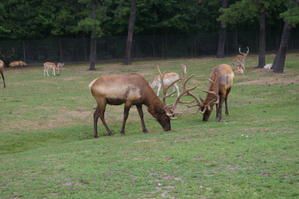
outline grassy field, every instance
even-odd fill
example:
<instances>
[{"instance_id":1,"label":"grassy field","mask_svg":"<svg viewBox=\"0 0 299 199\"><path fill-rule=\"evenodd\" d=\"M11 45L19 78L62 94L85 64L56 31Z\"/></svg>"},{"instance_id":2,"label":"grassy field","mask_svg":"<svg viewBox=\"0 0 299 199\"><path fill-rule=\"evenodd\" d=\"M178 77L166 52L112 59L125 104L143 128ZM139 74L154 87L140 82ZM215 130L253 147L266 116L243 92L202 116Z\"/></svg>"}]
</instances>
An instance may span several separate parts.
<instances>
[{"instance_id":1,"label":"grassy field","mask_svg":"<svg viewBox=\"0 0 299 199\"><path fill-rule=\"evenodd\" d=\"M105 130L99 120L100 137L93 140L92 123L92 115L95 102L88 89L89 82L101 74L130 72L140 72L150 81L157 72L154 65L160 64L162 71L180 71L180 63L188 64L188 72L196 75L192 83L201 85L195 92L204 97L202 90L207 88L209 74L212 67L221 63L231 63L232 57L221 59L208 58L188 59L176 59L136 62L131 66L124 66L118 63L98 64L95 72L86 71L87 65L66 65L61 75L56 77L43 77L42 67L32 67L6 71L7 89L0 88L0 199L13 198L129 198L222 198L299 198L299 92L299 54L288 55L286 72L282 74L274 74L268 71L255 69L257 56L249 56L245 75L237 75L229 100L230 116L223 116L223 122L216 122L214 112L209 122L201 122L201 115L194 110L179 107L185 113L172 122L172 132L164 132L156 121L146 112L146 123L150 133L142 134L138 113L135 108L131 109L125 136L119 134L122 118L123 106L109 106L106 112L107 121L114 132L113 136L103 136ZM267 55L268 62L272 61L273 55Z\"/></svg>"}]
</instances>

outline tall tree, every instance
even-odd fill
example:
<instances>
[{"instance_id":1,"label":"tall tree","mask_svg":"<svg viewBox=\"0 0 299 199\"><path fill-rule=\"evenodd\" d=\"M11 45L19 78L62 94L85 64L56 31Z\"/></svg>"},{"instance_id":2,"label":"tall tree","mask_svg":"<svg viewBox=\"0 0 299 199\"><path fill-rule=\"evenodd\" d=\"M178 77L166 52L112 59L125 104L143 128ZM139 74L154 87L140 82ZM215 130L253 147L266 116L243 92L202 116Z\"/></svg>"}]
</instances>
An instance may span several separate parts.
<instances>
[{"instance_id":1,"label":"tall tree","mask_svg":"<svg viewBox=\"0 0 299 199\"><path fill-rule=\"evenodd\" d=\"M128 65L128 64L132 63L131 62L132 46L134 30L135 23L136 17L136 0L131 0L131 7L129 20L128 27L127 41L126 43L125 58L124 63Z\"/></svg>"},{"instance_id":2,"label":"tall tree","mask_svg":"<svg viewBox=\"0 0 299 199\"><path fill-rule=\"evenodd\" d=\"M284 12L280 15L284 20L284 25L283 29L279 48L274 60L272 68L275 73L283 73L284 71L285 65L286 55L291 29L296 26L299 22L299 0L289 0L291 1L287 2L288 10Z\"/></svg>"},{"instance_id":3,"label":"tall tree","mask_svg":"<svg viewBox=\"0 0 299 199\"><path fill-rule=\"evenodd\" d=\"M89 59L90 63L89 66L89 70L93 70L97 69L95 67L97 50L96 46L97 38L103 35L102 24L106 19L106 12L105 1L95 0L79 0L79 3L86 5L86 9L83 9L81 15L82 15L82 19L78 22L78 31L88 32L90 36L90 54Z\"/></svg>"},{"instance_id":4,"label":"tall tree","mask_svg":"<svg viewBox=\"0 0 299 199\"><path fill-rule=\"evenodd\" d=\"M216 57L220 58L224 57L225 51L226 34L226 23L222 21L220 21L220 26L219 31L217 52ZM228 0L221 0L221 4L223 9L227 8L228 4Z\"/></svg>"}]
</instances>

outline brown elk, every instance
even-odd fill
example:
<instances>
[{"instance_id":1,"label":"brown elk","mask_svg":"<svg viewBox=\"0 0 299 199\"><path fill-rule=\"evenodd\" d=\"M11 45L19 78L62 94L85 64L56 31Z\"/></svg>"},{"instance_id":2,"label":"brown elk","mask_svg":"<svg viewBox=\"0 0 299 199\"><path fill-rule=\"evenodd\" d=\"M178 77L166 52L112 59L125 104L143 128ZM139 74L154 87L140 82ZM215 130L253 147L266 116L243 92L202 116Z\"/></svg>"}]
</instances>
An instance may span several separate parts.
<instances>
[{"instance_id":1,"label":"brown elk","mask_svg":"<svg viewBox=\"0 0 299 199\"><path fill-rule=\"evenodd\" d=\"M1 60L0 61L0 72L3 82L3 87L6 88L5 80L4 73L4 67L5 63Z\"/></svg>"},{"instance_id":2,"label":"brown elk","mask_svg":"<svg viewBox=\"0 0 299 199\"><path fill-rule=\"evenodd\" d=\"M247 51L246 53L241 51L241 48L239 48L239 55L236 56L233 60L233 61L232 65L237 68L234 70L238 73L243 74L245 71L245 62L247 55L248 57L249 52L249 48L247 46Z\"/></svg>"},{"instance_id":3,"label":"brown elk","mask_svg":"<svg viewBox=\"0 0 299 199\"><path fill-rule=\"evenodd\" d=\"M22 67L27 66L27 63L23 61L18 60L20 61L13 61L9 63L9 67Z\"/></svg>"},{"instance_id":4,"label":"brown elk","mask_svg":"<svg viewBox=\"0 0 299 199\"><path fill-rule=\"evenodd\" d=\"M49 70L52 70L52 75L56 76L56 72L57 70L57 74L60 74L60 70L64 65L64 63L56 63L58 64L51 62L46 62L43 64L44 68L44 76L47 76L45 75L49 76Z\"/></svg>"},{"instance_id":5,"label":"brown elk","mask_svg":"<svg viewBox=\"0 0 299 199\"><path fill-rule=\"evenodd\" d=\"M163 102L159 99L144 77L135 73L130 74L118 75L104 75L92 81L89 85L91 92L97 103L97 107L94 113L94 138L98 137L97 124L99 116L108 134L111 135L112 133L105 121L104 115L107 104L114 105L119 105L124 104L124 114L122 126L120 133L125 135L125 127L126 121L128 117L131 106L136 106L141 120L142 129L145 134L147 131L144 121L143 114L142 105L146 105L148 108L148 112L158 121L165 131L171 130L171 126L170 119L167 108Z\"/></svg>"},{"instance_id":6,"label":"brown elk","mask_svg":"<svg viewBox=\"0 0 299 199\"><path fill-rule=\"evenodd\" d=\"M225 112L227 116L229 114L227 102L229 93L230 93L233 83L234 73L231 66L226 64L222 64L218 66L213 68L210 77L209 82L210 80L210 85L208 91L203 91L207 93L206 99L204 100L200 98L200 103L198 103L194 106L199 106L201 114L202 112L203 114L203 121L208 121L208 120L213 109L213 106L216 105L216 115L217 121L221 121L222 117L222 105L224 101L225 103Z\"/></svg>"}]
</instances>

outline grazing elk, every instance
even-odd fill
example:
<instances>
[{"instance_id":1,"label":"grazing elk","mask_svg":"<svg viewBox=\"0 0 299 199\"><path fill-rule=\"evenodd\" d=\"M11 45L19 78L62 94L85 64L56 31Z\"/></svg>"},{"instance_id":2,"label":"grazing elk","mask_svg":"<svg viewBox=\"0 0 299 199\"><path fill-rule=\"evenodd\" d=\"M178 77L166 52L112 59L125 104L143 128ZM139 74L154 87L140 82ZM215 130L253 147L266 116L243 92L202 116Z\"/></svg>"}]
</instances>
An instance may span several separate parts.
<instances>
[{"instance_id":1,"label":"grazing elk","mask_svg":"<svg viewBox=\"0 0 299 199\"><path fill-rule=\"evenodd\" d=\"M52 70L52 75L56 76L56 70L58 75L59 73L60 75L60 70L64 65L64 63L60 63L58 62L57 64L52 62L46 62L43 64L44 68L44 76L47 76L45 75L49 76L49 70Z\"/></svg>"},{"instance_id":2,"label":"grazing elk","mask_svg":"<svg viewBox=\"0 0 299 199\"><path fill-rule=\"evenodd\" d=\"M120 133L124 135L125 133L125 127L126 121L128 117L131 106L136 106L141 120L142 129L145 134L147 131L147 129L144 122L142 106L144 103L148 108L148 112L158 121L165 131L171 130L171 126L170 119L167 106L159 99L144 77L135 73L130 74L118 75L104 75L92 81L89 85L91 92L97 103L97 107L94 113L94 138L98 137L97 124L99 116L109 135L113 134L112 133L105 121L104 115L107 104L114 105L119 105L124 104L124 116L122 126Z\"/></svg>"},{"instance_id":3,"label":"grazing elk","mask_svg":"<svg viewBox=\"0 0 299 199\"><path fill-rule=\"evenodd\" d=\"M221 121L222 117L222 105L224 101L225 103L225 112L227 116L229 114L227 102L229 93L230 93L233 83L234 73L231 66L226 64L222 64L212 69L211 73L209 81L210 81L209 91L203 91L207 93L206 99L204 100L200 98L200 103L198 104L200 108L200 112L203 113L203 121L208 121L208 120L213 109L213 106L216 105L216 115L217 121Z\"/></svg>"},{"instance_id":4,"label":"grazing elk","mask_svg":"<svg viewBox=\"0 0 299 199\"><path fill-rule=\"evenodd\" d=\"M9 63L9 67L24 67L28 65L26 62L22 61L18 60L20 61L13 61Z\"/></svg>"},{"instance_id":5,"label":"grazing elk","mask_svg":"<svg viewBox=\"0 0 299 199\"><path fill-rule=\"evenodd\" d=\"M246 53L242 52L241 53L241 48L239 48L239 55L236 56L233 60L233 61L232 65L237 68L234 70L238 73L243 74L245 71L245 60L249 53L249 49L247 46L247 51Z\"/></svg>"},{"instance_id":6,"label":"grazing elk","mask_svg":"<svg viewBox=\"0 0 299 199\"><path fill-rule=\"evenodd\" d=\"M176 90L177 94L178 97L180 94L179 88L176 82L180 79L180 75L178 73L172 72L166 72L168 73L163 73L163 82L165 87L170 87L170 85L173 85L175 90ZM151 86L153 89L155 88L159 88L157 90L157 96L161 95L160 94L160 91L162 87L161 73L160 75L155 76L153 82L152 80ZM182 65L183 69L184 67L184 73L186 70L186 65ZM157 66L158 68L160 67L158 66ZM159 71L160 73L160 68Z\"/></svg>"},{"instance_id":7,"label":"grazing elk","mask_svg":"<svg viewBox=\"0 0 299 199\"><path fill-rule=\"evenodd\" d=\"M0 72L3 82L3 87L6 88L5 80L4 73L4 67L5 63L1 60L0 61Z\"/></svg>"}]
</instances>

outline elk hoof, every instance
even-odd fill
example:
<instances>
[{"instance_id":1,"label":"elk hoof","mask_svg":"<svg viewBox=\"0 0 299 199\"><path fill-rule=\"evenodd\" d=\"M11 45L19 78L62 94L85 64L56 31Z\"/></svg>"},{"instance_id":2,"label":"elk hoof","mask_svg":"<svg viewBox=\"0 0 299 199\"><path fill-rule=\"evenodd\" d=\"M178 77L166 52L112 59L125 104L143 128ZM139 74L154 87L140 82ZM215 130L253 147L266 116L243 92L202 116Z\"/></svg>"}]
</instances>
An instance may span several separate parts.
<instances>
[{"instance_id":1,"label":"elk hoof","mask_svg":"<svg viewBox=\"0 0 299 199\"><path fill-rule=\"evenodd\" d=\"M143 133L148 133L148 130L147 129L143 129Z\"/></svg>"},{"instance_id":2,"label":"elk hoof","mask_svg":"<svg viewBox=\"0 0 299 199\"><path fill-rule=\"evenodd\" d=\"M107 132L107 136L112 136L114 134L111 132Z\"/></svg>"}]
</instances>

